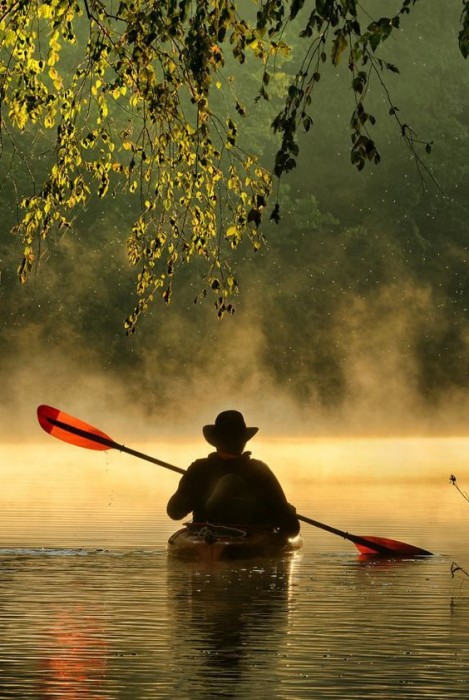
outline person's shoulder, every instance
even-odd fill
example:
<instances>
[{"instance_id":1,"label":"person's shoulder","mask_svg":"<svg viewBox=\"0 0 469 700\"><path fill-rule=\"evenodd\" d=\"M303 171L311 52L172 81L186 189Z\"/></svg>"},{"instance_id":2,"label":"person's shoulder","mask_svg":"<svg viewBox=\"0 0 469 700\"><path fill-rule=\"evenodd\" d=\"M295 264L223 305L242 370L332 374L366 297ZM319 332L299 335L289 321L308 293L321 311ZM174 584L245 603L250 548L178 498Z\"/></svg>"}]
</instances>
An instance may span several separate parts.
<instances>
[{"instance_id":1,"label":"person's shoulder","mask_svg":"<svg viewBox=\"0 0 469 700\"><path fill-rule=\"evenodd\" d=\"M189 467L187 471L196 471L205 467L213 462L216 453L210 453L207 457L199 458L192 462Z\"/></svg>"},{"instance_id":2,"label":"person's shoulder","mask_svg":"<svg viewBox=\"0 0 469 700\"><path fill-rule=\"evenodd\" d=\"M251 468L256 469L259 471L271 471L270 467L264 462L258 459L251 457L251 453L247 452L243 456L249 464Z\"/></svg>"}]
</instances>

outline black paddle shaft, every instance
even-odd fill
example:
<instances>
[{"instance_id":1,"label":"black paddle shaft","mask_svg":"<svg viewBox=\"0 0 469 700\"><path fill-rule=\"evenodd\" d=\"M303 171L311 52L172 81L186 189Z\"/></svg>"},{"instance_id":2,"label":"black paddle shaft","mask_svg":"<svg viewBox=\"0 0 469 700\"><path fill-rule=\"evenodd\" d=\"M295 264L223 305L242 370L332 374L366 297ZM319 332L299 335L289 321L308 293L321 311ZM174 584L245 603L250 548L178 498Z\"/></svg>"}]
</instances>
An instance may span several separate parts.
<instances>
[{"instance_id":1,"label":"black paddle shaft","mask_svg":"<svg viewBox=\"0 0 469 700\"><path fill-rule=\"evenodd\" d=\"M297 515L298 519L309 524L329 532L340 536L356 544L359 544L371 548L380 554L395 554L395 550L379 543L374 542L360 536L351 534L307 517L299 515Z\"/></svg>"}]
</instances>

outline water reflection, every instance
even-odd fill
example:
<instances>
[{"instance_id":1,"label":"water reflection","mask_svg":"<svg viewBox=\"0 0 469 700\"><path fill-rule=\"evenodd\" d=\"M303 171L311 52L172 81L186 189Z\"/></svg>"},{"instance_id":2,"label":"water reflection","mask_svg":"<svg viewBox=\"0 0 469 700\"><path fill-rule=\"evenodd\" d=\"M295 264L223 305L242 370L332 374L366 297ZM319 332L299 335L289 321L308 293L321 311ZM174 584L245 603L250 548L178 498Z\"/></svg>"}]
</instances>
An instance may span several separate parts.
<instances>
[{"instance_id":1,"label":"water reflection","mask_svg":"<svg viewBox=\"0 0 469 700\"><path fill-rule=\"evenodd\" d=\"M0 645L2 697L40 698L46 700L59 697L68 700L97 698L105 680L108 661L109 644L102 604L90 575L89 555L79 550L30 550L2 551L0 563L0 612L1 622ZM104 582L101 576L101 587Z\"/></svg>"},{"instance_id":2,"label":"water reflection","mask_svg":"<svg viewBox=\"0 0 469 700\"><path fill-rule=\"evenodd\" d=\"M45 700L59 696L67 700L95 698L97 692L102 691L106 674L109 646L101 619L91 614L89 608L81 604L76 604L67 610L60 608L51 611L50 626L44 630L47 640L47 651L38 668L43 681L38 689L40 697Z\"/></svg>"},{"instance_id":3,"label":"water reflection","mask_svg":"<svg viewBox=\"0 0 469 700\"><path fill-rule=\"evenodd\" d=\"M0 552L0 698L42 700L110 700L114 698L147 700L227 698L249 700L253 697L299 700L330 698L337 700L443 698L469 698L469 593L454 585L448 560L438 556L420 560L360 560L350 553L319 555L307 540L303 552L290 560L243 563L221 562L209 569L167 558L163 551L98 552L69 550Z\"/></svg>"},{"instance_id":4,"label":"water reflection","mask_svg":"<svg viewBox=\"0 0 469 700\"><path fill-rule=\"evenodd\" d=\"M210 568L169 559L168 564L168 605L173 615L171 623L171 646L177 666L185 667L189 659L196 676L195 680L182 675L179 690L184 694L185 685L198 687L198 697L209 697L217 680L219 693L224 697L239 697L239 687L249 687L249 679L254 672L273 684L278 671L278 659L288 635L293 572L300 559L299 554L280 560L265 560L256 565L227 562L218 562ZM220 688L219 677L223 675L223 689Z\"/></svg>"}]
</instances>

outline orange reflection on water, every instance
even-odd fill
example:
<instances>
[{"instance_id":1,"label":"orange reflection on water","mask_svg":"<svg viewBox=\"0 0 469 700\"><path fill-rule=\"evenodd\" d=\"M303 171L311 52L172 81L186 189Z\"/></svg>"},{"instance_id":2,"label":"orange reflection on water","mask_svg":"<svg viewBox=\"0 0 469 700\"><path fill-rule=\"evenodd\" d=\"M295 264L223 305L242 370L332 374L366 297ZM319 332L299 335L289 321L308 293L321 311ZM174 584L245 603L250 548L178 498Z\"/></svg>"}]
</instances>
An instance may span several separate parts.
<instances>
[{"instance_id":1,"label":"orange reflection on water","mask_svg":"<svg viewBox=\"0 0 469 700\"><path fill-rule=\"evenodd\" d=\"M57 610L47 635L47 649L41 662L42 685L40 689L40 697L44 699L61 697L65 700L74 700L81 698L105 699L105 695L99 696L101 682L106 678L106 672L109 644L105 637L102 625L98 618L88 615L85 606L79 605L67 611Z\"/></svg>"}]
</instances>

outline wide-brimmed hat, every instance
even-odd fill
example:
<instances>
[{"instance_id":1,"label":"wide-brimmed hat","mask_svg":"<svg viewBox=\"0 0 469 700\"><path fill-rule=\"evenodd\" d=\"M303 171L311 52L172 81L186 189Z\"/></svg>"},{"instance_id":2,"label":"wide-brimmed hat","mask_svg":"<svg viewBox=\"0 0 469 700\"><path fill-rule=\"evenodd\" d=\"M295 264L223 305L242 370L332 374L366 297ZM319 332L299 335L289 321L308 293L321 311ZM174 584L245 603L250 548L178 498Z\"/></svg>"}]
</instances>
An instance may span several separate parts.
<instances>
[{"instance_id":1,"label":"wide-brimmed hat","mask_svg":"<svg viewBox=\"0 0 469 700\"><path fill-rule=\"evenodd\" d=\"M235 410L228 410L219 414L216 418L214 425L207 425L203 426L203 434L208 443L216 447L221 443L236 441L241 441L246 442L254 436L258 431L258 427L247 427L243 415L239 412Z\"/></svg>"}]
</instances>

